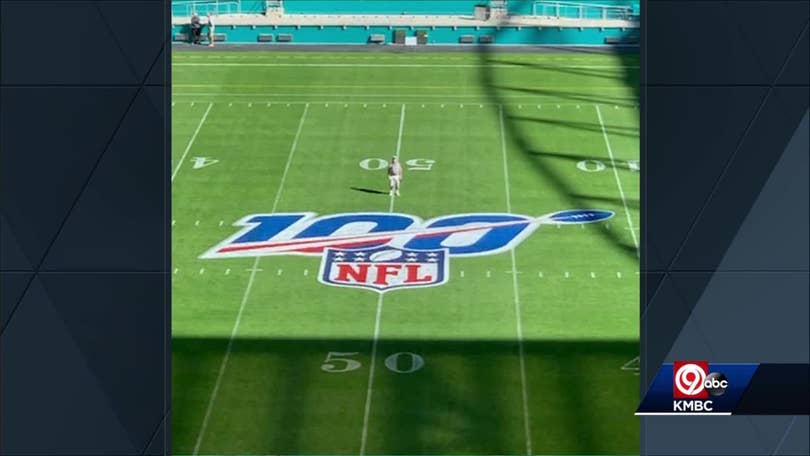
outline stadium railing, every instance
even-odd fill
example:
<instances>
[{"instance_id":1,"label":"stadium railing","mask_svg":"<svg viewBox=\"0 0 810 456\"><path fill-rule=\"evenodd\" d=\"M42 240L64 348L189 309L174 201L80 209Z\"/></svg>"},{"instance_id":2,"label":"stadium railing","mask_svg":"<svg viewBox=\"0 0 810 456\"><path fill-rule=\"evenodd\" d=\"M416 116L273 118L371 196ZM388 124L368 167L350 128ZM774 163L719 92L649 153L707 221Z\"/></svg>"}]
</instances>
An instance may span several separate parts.
<instances>
[{"instance_id":1,"label":"stadium railing","mask_svg":"<svg viewBox=\"0 0 810 456\"><path fill-rule=\"evenodd\" d=\"M208 0L190 0L186 1L172 1L172 17L189 16L194 13L203 15L209 13L217 15L224 14L264 14L271 3L278 3L264 0L238 0L230 1Z\"/></svg>"},{"instance_id":2,"label":"stadium railing","mask_svg":"<svg viewBox=\"0 0 810 456\"><path fill-rule=\"evenodd\" d=\"M532 15L571 19L605 19L634 20L635 17L632 6L618 5L604 5L589 3L563 2L550 1L536 1L533 5Z\"/></svg>"}]
</instances>

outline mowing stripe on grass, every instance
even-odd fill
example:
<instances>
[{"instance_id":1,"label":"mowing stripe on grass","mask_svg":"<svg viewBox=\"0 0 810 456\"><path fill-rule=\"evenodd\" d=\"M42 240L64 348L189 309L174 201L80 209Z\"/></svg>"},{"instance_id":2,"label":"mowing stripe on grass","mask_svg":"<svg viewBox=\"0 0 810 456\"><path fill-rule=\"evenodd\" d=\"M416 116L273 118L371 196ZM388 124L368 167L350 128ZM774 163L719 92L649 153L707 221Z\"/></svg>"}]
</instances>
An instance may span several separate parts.
<instances>
[{"instance_id":1,"label":"mowing stripe on grass","mask_svg":"<svg viewBox=\"0 0 810 456\"><path fill-rule=\"evenodd\" d=\"M412 100L400 100L396 101L388 100L320 100L315 99L303 100L257 100L254 98L252 102L286 104L287 107L294 104L312 104L335 103L358 105L356 104L371 105L363 107L375 107L381 105L402 103L411 104L432 105L448 104L452 102L446 101ZM180 92L174 91L171 97L212 97L217 98L226 97L240 97L273 96L273 94L261 93L225 93L203 92ZM480 107L501 104L509 106L517 104L521 99L519 99L506 103L497 103L482 101L466 102L478 104ZM558 109L564 107L574 106L576 103L555 103ZM444 94L451 99L457 95ZM241 100L236 103L247 103L249 100ZM506 95L502 98L513 98L513 96ZM551 97L552 99L556 100L560 97ZM228 101L216 101L219 103L224 103ZM359 94L356 96L362 96L366 94ZM388 94L391 96L400 96L398 95ZM347 93L346 96L353 96ZM295 96L305 96L303 94ZM633 108L637 107L634 103Z\"/></svg>"},{"instance_id":2,"label":"mowing stripe on grass","mask_svg":"<svg viewBox=\"0 0 810 456\"><path fill-rule=\"evenodd\" d=\"M365 455L368 429L368 424L370 413L373 390L373 381L376 358L376 354L379 337L381 316L383 304L383 295L381 292L378 298L372 347L366 398L365 402L363 424L361 435L360 456ZM399 158L401 148L405 116L405 105L403 104L401 108L401 113L398 134L395 156ZM389 213L393 212L395 195L390 194Z\"/></svg>"},{"instance_id":3,"label":"mowing stripe on grass","mask_svg":"<svg viewBox=\"0 0 810 456\"><path fill-rule=\"evenodd\" d=\"M442 85L437 86L425 85L426 86L415 85L361 84L363 85L330 84L246 84L242 83L234 84L189 84L177 83L172 85L173 88L209 88L220 89L224 87L235 89L274 88L298 88L310 90L315 89L412 89L420 91L425 90L444 90L457 91L460 86ZM618 86L590 86L586 87L576 86L559 86L556 85L544 87L560 90L595 91L614 90L623 91L627 91L627 88ZM540 88L545 88L541 86L534 86ZM475 89L479 86L473 86Z\"/></svg>"},{"instance_id":4,"label":"mowing stripe on grass","mask_svg":"<svg viewBox=\"0 0 810 456\"><path fill-rule=\"evenodd\" d=\"M523 66L517 65L495 64L373 64L351 63L286 63L236 62L186 62L182 63L173 63L172 66L209 67L209 66L220 67L309 67L332 68L443 68L509 68L526 70ZM639 66L604 65L547 65L534 68L539 70L548 69L548 70L563 69L614 69L618 70L633 69L639 69Z\"/></svg>"},{"instance_id":5,"label":"mowing stripe on grass","mask_svg":"<svg viewBox=\"0 0 810 456\"><path fill-rule=\"evenodd\" d=\"M192 96L278 96L301 97L384 97L393 98L397 97L408 98L424 98L422 97L453 99L474 99L476 103L487 98L486 93L474 94L457 94L448 92L444 94L434 94L370 93L315 93L303 91L299 93L273 92L255 90L249 93L223 92L213 92L173 93L173 96L183 95ZM549 95L528 95L524 93L502 93L500 98L517 98L523 100L558 100L564 97ZM622 101L627 100L626 103L633 102L633 95L617 96L615 98ZM330 100L326 102L343 103L343 101ZM557 87L546 87L547 90L557 90ZM399 103L402 101L387 101L391 103ZM318 102L308 99L311 104ZM567 103L567 105L576 105L576 103ZM381 104L386 101L376 101ZM586 93L585 89L579 92ZM525 102L530 105L531 101ZM557 105L562 106L563 102ZM414 103L419 101L414 99Z\"/></svg>"},{"instance_id":6,"label":"mowing stripe on grass","mask_svg":"<svg viewBox=\"0 0 810 456\"><path fill-rule=\"evenodd\" d=\"M196 138L204 123L214 103L209 102L208 106L191 138L184 151L171 177L171 181L174 180L178 172Z\"/></svg>"},{"instance_id":7,"label":"mowing stripe on grass","mask_svg":"<svg viewBox=\"0 0 810 456\"><path fill-rule=\"evenodd\" d=\"M636 250L637 257L640 255L639 250L639 245L630 213L621 181L619 177L614 157L600 110L598 105L594 105L596 109L604 140L609 156L613 172L620 195L626 215L628 225L630 229L631 236Z\"/></svg>"},{"instance_id":8,"label":"mowing stripe on grass","mask_svg":"<svg viewBox=\"0 0 810 456\"><path fill-rule=\"evenodd\" d=\"M194 447L193 454L197 455L199 451L222 380L226 369L233 345L250 293L259 264L260 258L258 255L254 260L249 277L232 330L225 354L222 360L215 384L210 397L199 433ZM308 110L310 104L306 104L302 113L297 130L292 143L285 168L278 186L271 213L275 213L286 179L304 124Z\"/></svg>"},{"instance_id":9,"label":"mowing stripe on grass","mask_svg":"<svg viewBox=\"0 0 810 456\"><path fill-rule=\"evenodd\" d=\"M532 444L531 440L528 401L525 361L523 342L523 334L516 262L514 248L510 250L511 258L514 305L516 316L516 327L518 343L520 372L524 423L524 429L526 442L526 454L532 456ZM503 110L502 104L499 108L499 124L501 136L501 143L505 184L505 189L507 212L512 214L509 176L506 149L506 145Z\"/></svg>"}]
</instances>

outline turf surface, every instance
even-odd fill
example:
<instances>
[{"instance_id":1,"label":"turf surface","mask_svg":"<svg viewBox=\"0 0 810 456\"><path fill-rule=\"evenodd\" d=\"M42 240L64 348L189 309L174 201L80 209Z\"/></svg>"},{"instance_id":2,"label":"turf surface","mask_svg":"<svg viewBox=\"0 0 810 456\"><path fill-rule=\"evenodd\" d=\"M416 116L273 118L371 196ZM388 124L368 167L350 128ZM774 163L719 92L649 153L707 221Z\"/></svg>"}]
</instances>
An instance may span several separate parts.
<instances>
[{"instance_id":1,"label":"turf surface","mask_svg":"<svg viewBox=\"0 0 810 456\"><path fill-rule=\"evenodd\" d=\"M638 354L638 164L637 55L590 54L417 53L219 52L174 52L172 116L173 158L173 454L258 454L637 454L640 429L633 412L638 400L638 380L631 363ZM239 230L232 224L248 214L283 212L395 212L427 219L450 214L493 212L536 216L572 207L614 210L614 218L593 225L542 226L510 253L451 259L448 283L437 287L376 293L371 290L329 287L317 281L320 258L288 255L202 260L199 256ZM403 162L416 159L433 160L429 170L411 170L426 164L406 165L401 197L389 198L384 170L372 169L398 151Z\"/></svg>"}]
</instances>

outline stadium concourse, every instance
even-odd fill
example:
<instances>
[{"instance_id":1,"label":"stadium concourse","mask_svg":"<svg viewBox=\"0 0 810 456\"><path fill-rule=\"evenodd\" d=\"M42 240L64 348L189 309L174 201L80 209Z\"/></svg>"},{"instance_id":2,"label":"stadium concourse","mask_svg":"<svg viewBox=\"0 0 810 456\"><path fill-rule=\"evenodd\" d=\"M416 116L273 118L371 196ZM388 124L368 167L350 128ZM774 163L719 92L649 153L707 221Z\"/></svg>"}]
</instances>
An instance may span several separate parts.
<instances>
[{"instance_id":1,"label":"stadium concourse","mask_svg":"<svg viewBox=\"0 0 810 456\"><path fill-rule=\"evenodd\" d=\"M516 35L513 27L490 24L487 32L497 45L532 35L538 40L592 37L548 46L427 44L359 46L326 26L320 38L331 44L301 45L303 25L288 43L241 42L230 37L214 48L176 44L172 55L172 226L173 236L172 444L175 455L366 454L637 455L640 423L632 414L638 402L639 56L631 46L607 46L598 28L586 34ZM387 168L394 156L402 165L401 196L389 195ZM284 11L318 15L300 2L284 1ZM452 3L437 1L435 15L452 16ZM367 2L355 1L342 5L380 15ZM195 10L222 8L225 2L195 2ZM396 26L385 32L386 43L396 37ZM239 30L217 22L217 32ZM539 1L522 11L539 11ZM318 39L318 26L305 32ZM505 12L520 11L509 1Z\"/></svg>"}]
</instances>

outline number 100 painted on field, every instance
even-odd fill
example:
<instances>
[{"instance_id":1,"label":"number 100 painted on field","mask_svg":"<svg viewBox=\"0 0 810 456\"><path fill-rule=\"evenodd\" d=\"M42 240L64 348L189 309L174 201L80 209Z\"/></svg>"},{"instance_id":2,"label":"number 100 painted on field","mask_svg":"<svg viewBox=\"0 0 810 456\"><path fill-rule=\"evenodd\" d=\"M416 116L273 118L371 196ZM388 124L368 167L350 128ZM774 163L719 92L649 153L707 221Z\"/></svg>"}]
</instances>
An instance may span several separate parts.
<instances>
[{"instance_id":1,"label":"number 100 painted on field","mask_svg":"<svg viewBox=\"0 0 810 456\"><path fill-rule=\"evenodd\" d=\"M301 255L322 256L325 249L364 249L385 246L414 250L427 250L446 249L450 256L475 256L496 254L513 249L542 224L578 224L598 222L611 218L614 214L610 211L588 209L561 211L537 217L504 213L475 213L447 215L424 221L414 215L394 213L347 213L319 216L311 212L248 215L234 224L244 228L203 254L200 258L219 258L276 255Z\"/></svg>"}]
</instances>

